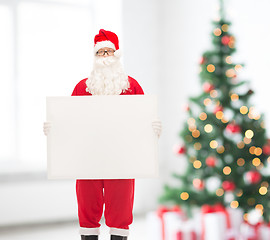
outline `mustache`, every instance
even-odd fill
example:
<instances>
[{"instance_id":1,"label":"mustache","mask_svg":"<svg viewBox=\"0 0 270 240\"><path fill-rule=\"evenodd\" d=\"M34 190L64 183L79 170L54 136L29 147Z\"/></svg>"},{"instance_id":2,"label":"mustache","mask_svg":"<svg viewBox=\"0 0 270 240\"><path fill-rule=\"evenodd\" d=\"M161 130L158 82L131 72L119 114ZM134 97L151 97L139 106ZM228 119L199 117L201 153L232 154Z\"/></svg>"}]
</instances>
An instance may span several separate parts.
<instances>
[{"instance_id":1,"label":"mustache","mask_svg":"<svg viewBox=\"0 0 270 240\"><path fill-rule=\"evenodd\" d=\"M105 67L110 66L117 62L117 58L114 56L103 57L99 57L95 56L94 63L95 66L98 67Z\"/></svg>"}]
</instances>

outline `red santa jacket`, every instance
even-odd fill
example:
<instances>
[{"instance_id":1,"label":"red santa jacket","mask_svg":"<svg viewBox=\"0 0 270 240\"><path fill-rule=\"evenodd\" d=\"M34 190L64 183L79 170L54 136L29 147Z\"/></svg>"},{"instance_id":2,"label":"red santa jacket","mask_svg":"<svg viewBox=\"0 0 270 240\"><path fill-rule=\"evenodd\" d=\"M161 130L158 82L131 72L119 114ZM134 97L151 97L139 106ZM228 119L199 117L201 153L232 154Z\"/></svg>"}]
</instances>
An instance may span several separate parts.
<instances>
[{"instance_id":1,"label":"red santa jacket","mask_svg":"<svg viewBox=\"0 0 270 240\"><path fill-rule=\"evenodd\" d=\"M144 94L144 93L141 87L136 80L129 76L128 79L130 85L129 89L121 93L120 95L129 95L140 94ZM86 91L87 86L86 84L86 80L89 78L86 78L82 80L77 84L72 93L72 96L93 95Z\"/></svg>"}]
</instances>

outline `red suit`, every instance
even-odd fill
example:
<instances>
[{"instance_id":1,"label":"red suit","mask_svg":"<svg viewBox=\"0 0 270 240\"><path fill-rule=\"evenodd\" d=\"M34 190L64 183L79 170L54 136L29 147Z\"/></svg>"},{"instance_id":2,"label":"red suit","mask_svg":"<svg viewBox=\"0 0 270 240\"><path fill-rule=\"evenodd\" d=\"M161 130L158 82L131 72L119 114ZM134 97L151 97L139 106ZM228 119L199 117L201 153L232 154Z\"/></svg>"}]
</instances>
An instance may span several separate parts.
<instances>
[{"instance_id":1,"label":"red suit","mask_svg":"<svg viewBox=\"0 0 270 240\"><path fill-rule=\"evenodd\" d=\"M78 206L78 212L80 227L80 235L99 235L100 220L103 212L103 206L105 203L105 209L104 213L106 225L111 228L110 233L113 235L128 236L129 226L132 223L133 217L132 213L134 196L134 179L106 179L102 180L77 180L76 187ZM129 84L130 84L129 89L120 94L123 95L144 94L143 90L136 80L128 76ZM86 79L82 80L78 83L73 91L72 96L92 95L86 90Z\"/></svg>"}]
</instances>

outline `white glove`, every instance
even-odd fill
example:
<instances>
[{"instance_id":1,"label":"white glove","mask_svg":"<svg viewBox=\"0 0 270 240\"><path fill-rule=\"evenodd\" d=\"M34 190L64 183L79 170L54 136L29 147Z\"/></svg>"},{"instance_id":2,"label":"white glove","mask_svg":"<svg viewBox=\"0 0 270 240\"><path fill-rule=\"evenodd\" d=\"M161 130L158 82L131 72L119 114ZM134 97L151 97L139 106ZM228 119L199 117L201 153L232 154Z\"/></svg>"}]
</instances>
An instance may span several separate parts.
<instances>
[{"instance_id":1,"label":"white glove","mask_svg":"<svg viewBox=\"0 0 270 240\"><path fill-rule=\"evenodd\" d=\"M156 121L155 119L152 123L152 126L155 133L156 133L158 137L160 137L162 130L162 124L160 120L158 119Z\"/></svg>"},{"instance_id":2,"label":"white glove","mask_svg":"<svg viewBox=\"0 0 270 240\"><path fill-rule=\"evenodd\" d=\"M43 127L43 129L44 135L48 136L46 135L48 135L52 125L51 122L44 122Z\"/></svg>"}]
</instances>

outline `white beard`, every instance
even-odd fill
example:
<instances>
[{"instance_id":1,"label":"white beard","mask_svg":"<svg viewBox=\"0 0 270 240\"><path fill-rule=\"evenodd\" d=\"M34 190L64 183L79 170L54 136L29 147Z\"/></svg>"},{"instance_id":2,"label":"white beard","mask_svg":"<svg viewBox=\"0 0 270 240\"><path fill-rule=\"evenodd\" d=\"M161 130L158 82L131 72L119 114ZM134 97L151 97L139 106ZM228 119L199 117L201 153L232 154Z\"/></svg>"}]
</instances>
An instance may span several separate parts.
<instances>
[{"instance_id":1,"label":"white beard","mask_svg":"<svg viewBox=\"0 0 270 240\"><path fill-rule=\"evenodd\" d=\"M119 58L115 56L104 57L100 57L94 56L94 62L93 69L86 83L88 91L93 95L120 95L121 93L129 88L129 84L128 77L125 73Z\"/></svg>"}]
</instances>

